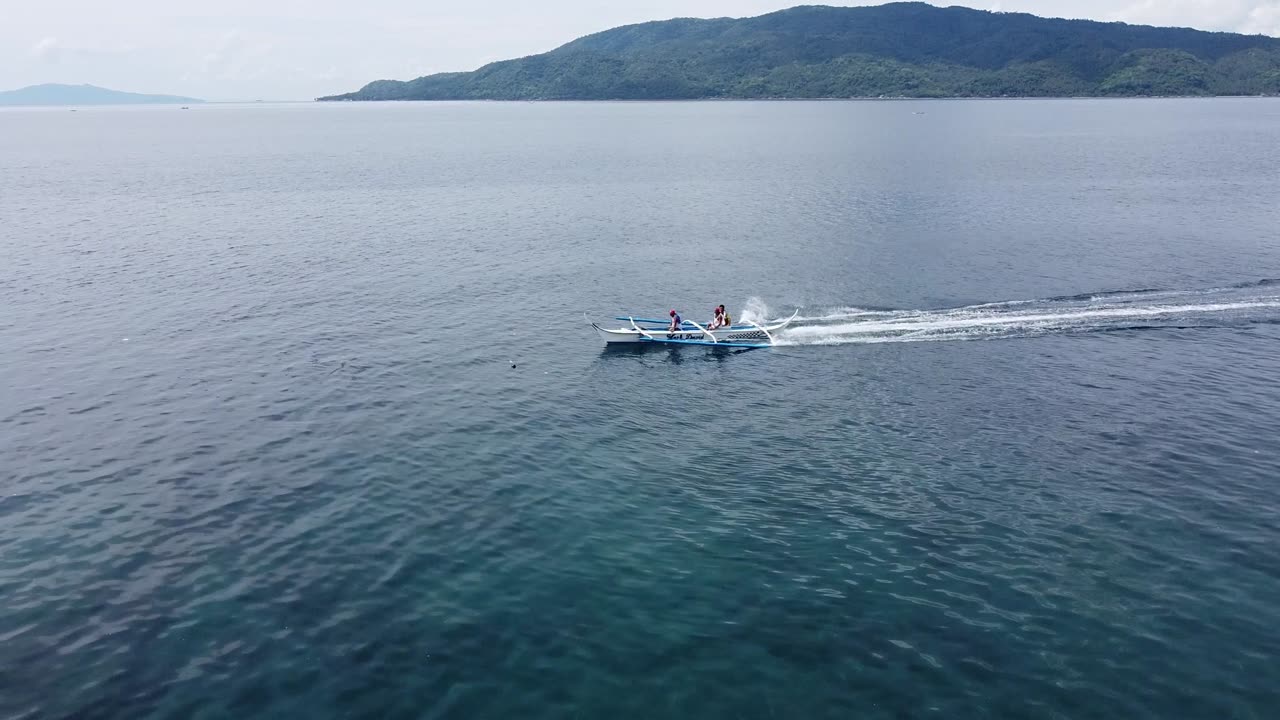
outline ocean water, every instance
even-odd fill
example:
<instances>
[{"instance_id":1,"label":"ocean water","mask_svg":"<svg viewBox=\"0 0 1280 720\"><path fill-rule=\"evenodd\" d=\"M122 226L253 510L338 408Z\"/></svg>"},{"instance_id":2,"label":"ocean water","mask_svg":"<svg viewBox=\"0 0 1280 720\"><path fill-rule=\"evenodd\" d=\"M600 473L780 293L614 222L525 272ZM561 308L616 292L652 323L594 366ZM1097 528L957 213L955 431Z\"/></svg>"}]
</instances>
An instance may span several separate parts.
<instances>
[{"instance_id":1,"label":"ocean water","mask_svg":"<svg viewBox=\"0 0 1280 720\"><path fill-rule=\"evenodd\" d=\"M1273 100L271 105L0 111L0 718L1270 718L1280 704L1280 102ZM699 321L721 302L738 318L799 317L770 350L659 348L607 351L588 323L677 309Z\"/></svg>"}]
</instances>

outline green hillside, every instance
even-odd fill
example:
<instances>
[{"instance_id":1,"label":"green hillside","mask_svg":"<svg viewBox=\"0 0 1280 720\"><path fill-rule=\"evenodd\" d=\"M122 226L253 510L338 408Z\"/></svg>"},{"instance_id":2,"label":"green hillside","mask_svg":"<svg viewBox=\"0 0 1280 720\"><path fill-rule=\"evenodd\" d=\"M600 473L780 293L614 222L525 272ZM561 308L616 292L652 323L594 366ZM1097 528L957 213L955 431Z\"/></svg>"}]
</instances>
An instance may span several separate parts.
<instances>
[{"instance_id":1,"label":"green hillside","mask_svg":"<svg viewBox=\"0 0 1280 720\"><path fill-rule=\"evenodd\" d=\"M405 82L380 79L355 92L320 100L452 100L778 98L898 97L1258 95L1280 93L1280 39L1184 29L1042 18L1025 14L987 12L958 7L940 8L920 3L898 3L880 6L846 8L804 6L747 19L677 19L620 27L580 38L547 53L489 64L474 71L432 75Z\"/></svg>"}]
</instances>

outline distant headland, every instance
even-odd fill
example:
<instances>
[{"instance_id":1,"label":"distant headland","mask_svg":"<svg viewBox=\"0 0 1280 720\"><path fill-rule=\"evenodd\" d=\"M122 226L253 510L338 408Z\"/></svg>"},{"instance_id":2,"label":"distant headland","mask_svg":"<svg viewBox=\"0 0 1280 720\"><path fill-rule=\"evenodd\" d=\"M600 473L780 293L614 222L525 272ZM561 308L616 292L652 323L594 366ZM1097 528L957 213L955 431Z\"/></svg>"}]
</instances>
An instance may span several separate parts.
<instances>
[{"instance_id":1,"label":"distant headland","mask_svg":"<svg viewBox=\"0 0 1280 720\"><path fill-rule=\"evenodd\" d=\"M1026 14L989 12L959 7L941 8L914 2L868 7L801 6L752 18L676 19L620 27L583 37L544 54L492 63L474 71L435 74L408 81L378 80L355 92L318 99L323 101L426 100L632 100L899 97L991 97L1280 95L1280 38L1041 17Z\"/></svg>"},{"instance_id":2,"label":"distant headland","mask_svg":"<svg viewBox=\"0 0 1280 720\"><path fill-rule=\"evenodd\" d=\"M141 94L117 91L90 85L41 84L10 91L0 91L0 106L62 106L164 104L193 104L205 102L199 99L179 96Z\"/></svg>"}]
</instances>

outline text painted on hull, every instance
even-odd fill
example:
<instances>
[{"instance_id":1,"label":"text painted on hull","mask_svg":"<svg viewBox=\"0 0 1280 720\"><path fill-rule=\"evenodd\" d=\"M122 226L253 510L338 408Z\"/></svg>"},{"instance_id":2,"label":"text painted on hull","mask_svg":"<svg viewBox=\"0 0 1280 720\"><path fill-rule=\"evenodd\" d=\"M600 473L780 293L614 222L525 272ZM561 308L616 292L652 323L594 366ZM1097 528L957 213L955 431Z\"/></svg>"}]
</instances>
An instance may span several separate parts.
<instances>
[{"instance_id":1,"label":"text painted on hull","mask_svg":"<svg viewBox=\"0 0 1280 720\"><path fill-rule=\"evenodd\" d=\"M721 335L714 338L718 341L730 340L728 341L763 339L766 337L764 333L759 331L736 333L725 335ZM668 333L667 338L673 340L703 340L705 336L701 333L677 333Z\"/></svg>"}]
</instances>

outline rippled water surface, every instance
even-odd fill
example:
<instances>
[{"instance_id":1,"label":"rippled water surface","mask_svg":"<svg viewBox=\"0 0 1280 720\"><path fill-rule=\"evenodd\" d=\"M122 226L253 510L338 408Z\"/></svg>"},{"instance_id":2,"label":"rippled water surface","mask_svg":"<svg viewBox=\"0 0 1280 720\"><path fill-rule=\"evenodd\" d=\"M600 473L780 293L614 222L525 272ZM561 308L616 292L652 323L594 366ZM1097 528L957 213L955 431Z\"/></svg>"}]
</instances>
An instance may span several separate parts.
<instances>
[{"instance_id":1,"label":"rippled water surface","mask_svg":"<svg viewBox=\"0 0 1280 720\"><path fill-rule=\"evenodd\" d=\"M1280 102L1262 100L969 102L274 105L0 111L0 717L31 718L785 718L1270 718L1280 704ZM699 321L722 301L739 318L799 317L768 351L677 347L608 352L587 322L677 308Z\"/></svg>"}]
</instances>

